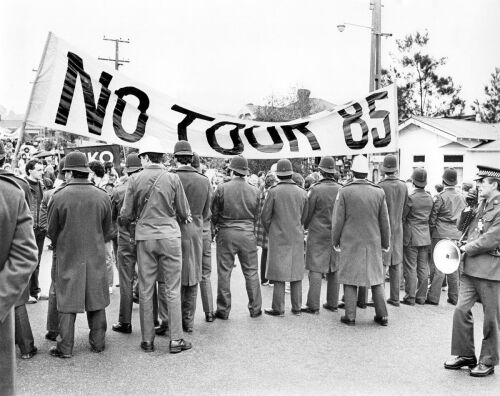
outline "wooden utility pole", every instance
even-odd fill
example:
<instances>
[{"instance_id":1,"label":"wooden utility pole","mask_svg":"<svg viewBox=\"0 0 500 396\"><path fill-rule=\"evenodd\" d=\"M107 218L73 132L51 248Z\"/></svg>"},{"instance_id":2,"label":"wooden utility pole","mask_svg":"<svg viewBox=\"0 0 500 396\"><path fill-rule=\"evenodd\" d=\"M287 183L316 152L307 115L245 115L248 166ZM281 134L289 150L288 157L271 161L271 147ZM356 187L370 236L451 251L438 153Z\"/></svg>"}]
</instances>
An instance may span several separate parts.
<instances>
[{"instance_id":1,"label":"wooden utility pole","mask_svg":"<svg viewBox=\"0 0 500 396\"><path fill-rule=\"evenodd\" d=\"M116 39L106 38L104 35L103 40L108 41L114 41L115 43L115 58L106 58L98 57L99 60L111 61L114 62L115 66L115 70L119 71L119 66L123 65L123 63L128 63L131 61L122 59L119 58L119 43L130 43L129 39L125 40L124 40L120 38Z\"/></svg>"},{"instance_id":2,"label":"wooden utility pole","mask_svg":"<svg viewBox=\"0 0 500 396\"><path fill-rule=\"evenodd\" d=\"M371 0L372 14L372 25L371 46L370 71L369 92L372 92L380 88L381 78L381 35L382 37L381 28L381 0Z\"/></svg>"}]
</instances>

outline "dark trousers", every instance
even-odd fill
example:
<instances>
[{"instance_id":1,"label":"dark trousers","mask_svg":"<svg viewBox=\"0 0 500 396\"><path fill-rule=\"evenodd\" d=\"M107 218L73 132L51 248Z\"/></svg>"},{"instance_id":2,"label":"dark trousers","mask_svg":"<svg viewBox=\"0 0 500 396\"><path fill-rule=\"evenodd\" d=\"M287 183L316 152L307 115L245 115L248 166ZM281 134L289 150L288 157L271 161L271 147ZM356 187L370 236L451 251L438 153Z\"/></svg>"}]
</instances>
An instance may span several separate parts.
<instances>
[{"instance_id":1,"label":"dark trousers","mask_svg":"<svg viewBox=\"0 0 500 396\"><path fill-rule=\"evenodd\" d=\"M441 291L445 277L446 276L448 284L448 297L451 301L456 303L458 299L459 278L458 274L458 270L450 274L446 275L437 268L435 268L433 279L427 295L428 300L434 303L439 303L441 294Z\"/></svg>"},{"instance_id":2,"label":"dark trousers","mask_svg":"<svg viewBox=\"0 0 500 396\"><path fill-rule=\"evenodd\" d=\"M479 359L479 363L483 363L487 365L499 365L500 301L500 281L495 281L471 277L464 274L461 280L460 293L453 318L453 325L451 347L451 352L453 355L466 356L475 356L474 337L474 323L471 309L476 302L481 301L483 308L484 315L483 324L483 339Z\"/></svg>"},{"instance_id":3,"label":"dark trousers","mask_svg":"<svg viewBox=\"0 0 500 396\"><path fill-rule=\"evenodd\" d=\"M35 237L38 250L38 261L37 266L32 275L30 279L30 296L37 297L41 290L39 286L39 268L45 240L46 232L44 231L35 230Z\"/></svg>"},{"instance_id":4,"label":"dark trousers","mask_svg":"<svg viewBox=\"0 0 500 396\"><path fill-rule=\"evenodd\" d=\"M316 310L320 308L320 298L322 282L322 272L309 271L308 277L309 279L309 288L306 305L310 308ZM338 271L333 272L329 272L327 275L327 304L335 308L338 306L339 285L338 282Z\"/></svg>"},{"instance_id":5,"label":"dark trousers","mask_svg":"<svg viewBox=\"0 0 500 396\"><path fill-rule=\"evenodd\" d=\"M285 282L273 281L274 286L273 288L273 292L272 309L279 312L285 312ZM292 310L296 312L300 312L302 304L302 281L294 281L290 283L290 296L291 300Z\"/></svg>"},{"instance_id":6,"label":"dark trousers","mask_svg":"<svg viewBox=\"0 0 500 396\"><path fill-rule=\"evenodd\" d=\"M130 235L126 232L122 232L121 227L120 229L118 240L117 261L117 265L119 277L120 293L119 322L129 324L131 323L133 300L133 281L137 256L135 244L130 243Z\"/></svg>"},{"instance_id":7,"label":"dark trousers","mask_svg":"<svg viewBox=\"0 0 500 396\"><path fill-rule=\"evenodd\" d=\"M100 351L104 350L105 346L105 333L107 328L107 324L105 311L105 309L94 311L86 311L88 324L90 330L89 337L89 343L95 350ZM72 355L74 342L74 336L76 313L59 313L59 334L57 338L57 348L64 354Z\"/></svg>"},{"instance_id":8,"label":"dark trousers","mask_svg":"<svg viewBox=\"0 0 500 396\"><path fill-rule=\"evenodd\" d=\"M49 290L48 306L47 317L47 322L46 327L47 331L52 333L57 334L58 330L59 320L57 308L57 299L55 286L56 264L56 252L54 249L51 271L51 284Z\"/></svg>"},{"instance_id":9,"label":"dark trousers","mask_svg":"<svg viewBox=\"0 0 500 396\"><path fill-rule=\"evenodd\" d=\"M30 323L28 314L26 308L25 304L15 307L15 342L19 347L22 354L26 354L31 352L35 348L34 344L34 340Z\"/></svg>"},{"instance_id":10,"label":"dark trousers","mask_svg":"<svg viewBox=\"0 0 500 396\"><path fill-rule=\"evenodd\" d=\"M405 290L405 295L404 299L410 302L424 303L426 299L428 284L429 269L428 262L429 246L404 246L404 266Z\"/></svg>"},{"instance_id":11,"label":"dark trousers","mask_svg":"<svg viewBox=\"0 0 500 396\"><path fill-rule=\"evenodd\" d=\"M354 320L356 317L356 304L358 289L358 287L354 285L344 285L345 310L347 319ZM372 296L375 308L376 316L381 317L387 317L387 310L385 298L385 293L383 285L380 284L378 285L371 286ZM359 296L358 299L359 302Z\"/></svg>"},{"instance_id":12,"label":"dark trousers","mask_svg":"<svg viewBox=\"0 0 500 396\"><path fill-rule=\"evenodd\" d=\"M196 303L198 291L198 284L191 286L181 286L181 302L182 320L182 324L184 329L188 328L192 328L194 323L194 317L196 309Z\"/></svg>"},{"instance_id":13,"label":"dark trousers","mask_svg":"<svg viewBox=\"0 0 500 396\"><path fill-rule=\"evenodd\" d=\"M213 297L211 282L211 271L212 267L211 260L211 240L210 236L204 237L203 238L202 272L202 277L200 283L200 290L203 309L204 313L213 312L214 308Z\"/></svg>"},{"instance_id":14,"label":"dark trousers","mask_svg":"<svg viewBox=\"0 0 500 396\"><path fill-rule=\"evenodd\" d=\"M217 253L218 284L217 297L217 310L227 316L231 309L231 301L230 280L232 271L234 267L235 256L238 255L241 267L246 283L246 289L249 301L248 308L251 314L261 311L262 300L258 272L258 262L256 241L253 231L247 230L239 230L228 228L223 228L219 230L217 238Z\"/></svg>"},{"instance_id":15,"label":"dark trousers","mask_svg":"<svg viewBox=\"0 0 500 396\"><path fill-rule=\"evenodd\" d=\"M396 303L400 303L400 293L401 277L401 273L402 263L395 265L389 265L388 268L389 275L390 291L390 295L389 299Z\"/></svg>"},{"instance_id":16,"label":"dark trousers","mask_svg":"<svg viewBox=\"0 0 500 396\"><path fill-rule=\"evenodd\" d=\"M12 308L7 314L3 322L0 322L0 394L7 396L13 396L15 393L15 371L16 373L14 330L14 309Z\"/></svg>"},{"instance_id":17,"label":"dark trousers","mask_svg":"<svg viewBox=\"0 0 500 396\"><path fill-rule=\"evenodd\" d=\"M260 269L260 273L261 283L265 283L268 281L266 277L265 276L267 265L267 260L268 248L266 247L267 248L262 248L261 254Z\"/></svg>"}]
</instances>

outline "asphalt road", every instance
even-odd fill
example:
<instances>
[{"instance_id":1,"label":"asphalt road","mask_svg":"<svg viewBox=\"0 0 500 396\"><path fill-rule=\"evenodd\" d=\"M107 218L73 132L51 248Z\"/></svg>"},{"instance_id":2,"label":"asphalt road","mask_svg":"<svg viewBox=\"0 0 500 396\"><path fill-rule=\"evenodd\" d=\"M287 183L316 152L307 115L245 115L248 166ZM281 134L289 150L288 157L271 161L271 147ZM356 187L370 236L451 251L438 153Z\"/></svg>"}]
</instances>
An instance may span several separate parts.
<instances>
[{"instance_id":1,"label":"asphalt road","mask_svg":"<svg viewBox=\"0 0 500 396\"><path fill-rule=\"evenodd\" d=\"M193 342L193 349L176 355L168 354L168 338L158 336L155 341L156 352L145 354L139 347L141 339L137 305L133 305L133 334L125 335L111 331L111 325L118 320L119 288L115 288L107 312L108 328L105 351L99 354L91 353L88 343L88 329L85 315L77 315L74 354L73 359L58 359L50 356L47 351L54 343L44 339L47 301L27 306L39 354L29 361L18 360L17 381L18 394L25 395L200 394L226 395L275 394L323 394L410 395L414 394L445 395L498 395L500 391L500 367L495 375L484 378L470 378L467 370L451 371L443 369L443 362L449 357L453 307L447 304L439 306L389 307L389 327L381 327L373 322L374 309L359 310L355 328L340 323L341 311L334 313L324 310L317 317L305 314L299 317L290 314L289 294L286 299L288 313L282 319L264 315L255 319L249 318L243 277L239 266L233 270L232 282L233 306L229 320L206 323L199 299L194 331L185 337ZM41 270L42 294L48 290L50 272L50 251L45 250ZM480 305L474 308L477 354L480 349L483 316ZM272 287L262 287L263 308L271 307ZM308 287L306 276L303 283L304 304ZM216 274L212 275L215 294ZM324 283L322 301L326 291Z\"/></svg>"}]
</instances>

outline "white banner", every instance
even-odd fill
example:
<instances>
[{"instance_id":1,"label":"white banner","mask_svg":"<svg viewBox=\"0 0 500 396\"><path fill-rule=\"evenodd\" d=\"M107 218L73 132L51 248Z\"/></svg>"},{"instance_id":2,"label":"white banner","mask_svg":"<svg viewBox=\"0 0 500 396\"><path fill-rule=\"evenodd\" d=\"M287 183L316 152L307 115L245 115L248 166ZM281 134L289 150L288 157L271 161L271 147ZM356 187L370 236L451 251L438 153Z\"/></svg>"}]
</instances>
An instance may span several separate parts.
<instances>
[{"instance_id":1,"label":"white banner","mask_svg":"<svg viewBox=\"0 0 500 396\"><path fill-rule=\"evenodd\" d=\"M50 32L34 86L27 116L28 123L91 137L107 143L138 147L141 140L153 136L161 140L164 152L172 152L175 143L179 140L188 140L194 151L203 156L220 157L241 154L248 158L260 159L306 157L330 155L353 155L366 153L393 152L397 150L397 105L395 85L389 86L329 111L325 111L306 118L280 123L257 122L209 113L184 104L128 78L74 47Z\"/></svg>"}]
</instances>

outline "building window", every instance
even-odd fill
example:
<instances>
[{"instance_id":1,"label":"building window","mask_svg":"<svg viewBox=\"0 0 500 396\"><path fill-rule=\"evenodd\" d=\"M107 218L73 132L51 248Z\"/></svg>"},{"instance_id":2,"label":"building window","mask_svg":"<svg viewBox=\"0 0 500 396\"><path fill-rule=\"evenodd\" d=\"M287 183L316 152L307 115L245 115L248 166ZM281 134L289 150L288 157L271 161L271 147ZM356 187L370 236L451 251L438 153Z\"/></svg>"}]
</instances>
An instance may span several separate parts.
<instances>
[{"instance_id":1,"label":"building window","mask_svg":"<svg viewBox=\"0 0 500 396\"><path fill-rule=\"evenodd\" d=\"M463 155L444 155L444 162L447 163L451 163L449 162L456 163L463 163Z\"/></svg>"},{"instance_id":2,"label":"building window","mask_svg":"<svg viewBox=\"0 0 500 396\"><path fill-rule=\"evenodd\" d=\"M414 155L413 158L413 162L425 162L425 155Z\"/></svg>"}]
</instances>

